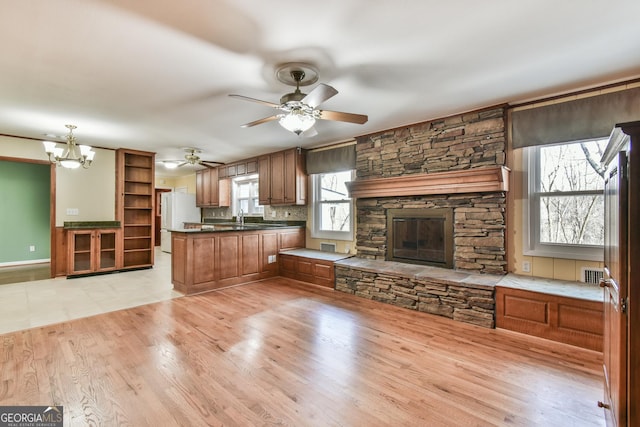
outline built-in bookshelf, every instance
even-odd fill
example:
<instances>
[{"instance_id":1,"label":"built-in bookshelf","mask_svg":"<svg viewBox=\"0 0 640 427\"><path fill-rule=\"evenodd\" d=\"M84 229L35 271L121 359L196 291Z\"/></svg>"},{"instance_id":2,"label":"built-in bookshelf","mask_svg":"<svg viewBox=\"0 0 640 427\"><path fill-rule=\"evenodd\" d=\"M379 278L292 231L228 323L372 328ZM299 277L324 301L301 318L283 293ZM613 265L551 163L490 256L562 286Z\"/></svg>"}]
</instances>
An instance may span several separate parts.
<instances>
[{"instance_id":1,"label":"built-in bookshelf","mask_svg":"<svg viewBox=\"0 0 640 427\"><path fill-rule=\"evenodd\" d=\"M133 150L121 149L117 151L118 190L117 200L117 215L122 224L122 249L122 269L150 267L154 264L154 189L155 157L154 153Z\"/></svg>"}]
</instances>

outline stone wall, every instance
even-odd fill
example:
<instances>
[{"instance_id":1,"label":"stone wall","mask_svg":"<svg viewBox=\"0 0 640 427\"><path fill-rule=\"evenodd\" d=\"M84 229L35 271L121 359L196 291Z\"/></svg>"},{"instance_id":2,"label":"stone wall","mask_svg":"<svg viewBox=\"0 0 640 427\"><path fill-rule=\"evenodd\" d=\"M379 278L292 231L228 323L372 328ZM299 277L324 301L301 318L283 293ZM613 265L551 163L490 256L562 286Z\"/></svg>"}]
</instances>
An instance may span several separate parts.
<instances>
[{"instance_id":1,"label":"stone wall","mask_svg":"<svg viewBox=\"0 0 640 427\"><path fill-rule=\"evenodd\" d=\"M356 153L357 179L378 178L408 175L409 174L438 172L490 166L501 166L505 164L505 152L506 130L505 108L498 107L417 124L357 138Z\"/></svg>"},{"instance_id":2,"label":"stone wall","mask_svg":"<svg viewBox=\"0 0 640 427\"><path fill-rule=\"evenodd\" d=\"M505 108L497 107L391 130L358 138L356 147L357 165L357 179L386 178L414 174L461 170L473 168L505 165ZM405 197L393 197L357 199L356 204L358 222L356 233L357 257L385 260L386 256L386 209L443 207L454 208L454 269L486 273L505 274L505 260L506 194L501 193L477 193Z\"/></svg>"}]
</instances>

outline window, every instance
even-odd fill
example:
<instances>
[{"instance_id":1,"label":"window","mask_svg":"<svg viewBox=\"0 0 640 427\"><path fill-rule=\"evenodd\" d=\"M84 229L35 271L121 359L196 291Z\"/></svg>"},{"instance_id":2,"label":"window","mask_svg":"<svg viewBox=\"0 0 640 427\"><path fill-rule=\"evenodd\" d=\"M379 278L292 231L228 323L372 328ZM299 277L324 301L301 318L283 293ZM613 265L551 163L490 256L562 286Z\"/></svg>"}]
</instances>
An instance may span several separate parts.
<instances>
[{"instance_id":1,"label":"window","mask_svg":"<svg viewBox=\"0 0 640 427\"><path fill-rule=\"evenodd\" d=\"M234 193L233 207L234 215L238 215L241 208L244 215L262 215L264 210L263 206L259 204L258 197L258 175L251 175L244 177L233 179L233 195Z\"/></svg>"},{"instance_id":2,"label":"window","mask_svg":"<svg viewBox=\"0 0 640 427\"><path fill-rule=\"evenodd\" d=\"M528 172L528 182L525 187L525 255L591 260L602 260L604 235L604 207L603 203L604 171L600 163L600 159L607 143L605 139L569 143L560 145L547 145L527 148L525 152L525 168Z\"/></svg>"},{"instance_id":3,"label":"window","mask_svg":"<svg viewBox=\"0 0 640 427\"><path fill-rule=\"evenodd\" d=\"M352 201L349 197L345 183L353 180L353 171L342 171L344 172L312 174L313 218L312 237L317 238L326 238L340 240L353 240L353 206Z\"/></svg>"}]
</instances>

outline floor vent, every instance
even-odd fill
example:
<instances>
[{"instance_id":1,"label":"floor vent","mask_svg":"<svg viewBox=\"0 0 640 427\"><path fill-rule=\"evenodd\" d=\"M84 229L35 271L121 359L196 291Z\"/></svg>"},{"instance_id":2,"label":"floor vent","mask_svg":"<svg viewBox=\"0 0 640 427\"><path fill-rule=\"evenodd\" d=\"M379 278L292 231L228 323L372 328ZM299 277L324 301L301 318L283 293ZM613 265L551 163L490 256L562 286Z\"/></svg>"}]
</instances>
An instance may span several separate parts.
<instances>
[{"instance_id":1,"label":"floor vent","mask_svg":"<svg viewBox=\"0 0 640 427\"><path fill-rule=\"evenodd\" d=\"M320 249L321 251L330 252L336 252L336 244L334 243L330 243L322 242L320 245Z\"/></svg>"},{"instance_id":2,"label":"floor vent","mask_svg":"<svg viewBox=\"0 0 640 427\"><path fill-rule=\"evenodd\" d=\"M603 277L603 270L596 268L591 268L583 267L581 270L582 274L581 275L581 281L585 283L592 284L598 284Z\"/></svg>"}]
</instances>

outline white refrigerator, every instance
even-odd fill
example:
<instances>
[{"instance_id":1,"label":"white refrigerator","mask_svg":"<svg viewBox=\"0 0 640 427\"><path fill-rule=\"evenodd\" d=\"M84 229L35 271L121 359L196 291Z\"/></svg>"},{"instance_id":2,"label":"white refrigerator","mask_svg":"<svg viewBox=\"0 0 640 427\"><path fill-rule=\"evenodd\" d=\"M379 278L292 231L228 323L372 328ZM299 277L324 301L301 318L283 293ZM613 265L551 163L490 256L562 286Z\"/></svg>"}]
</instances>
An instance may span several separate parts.
<instances>
[{"instance_id":1,"label":"white refrigerator","mask_svg":"<svg viewBox=\"0 0 640 427\"><path fill-rule=\"evenodd\" d=\"M161 251L171 253L171 233L167 230L174 229L182 229L185 222L193 222L197 223L201 222L201 210L196 205L196 199L194 194L171 192L167 192L161 194Z\"/></svg>"}]
</instances>

